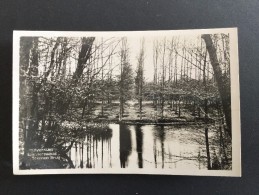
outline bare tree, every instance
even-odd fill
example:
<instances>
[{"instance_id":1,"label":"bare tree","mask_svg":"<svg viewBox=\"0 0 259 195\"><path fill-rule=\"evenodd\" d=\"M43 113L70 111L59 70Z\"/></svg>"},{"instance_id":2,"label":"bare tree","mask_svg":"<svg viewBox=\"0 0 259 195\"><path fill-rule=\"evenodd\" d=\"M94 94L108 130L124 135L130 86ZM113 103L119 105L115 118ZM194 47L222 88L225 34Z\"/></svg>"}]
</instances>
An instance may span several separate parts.
<instances>
[{"instance_id":1,"label":"bare tree","mask_svg":"<svg viewBox=\"0 0 259 195\"><path fill-rule=\"evenodd\" d=\"M204 40L206 44L207 51L208 51L212 67L213 67L213 69L218 88L222 103L226 122L227 126L227 131L230 137L231 137L231 105L230 92L230 88L228 84L226 82L224 77L220 66L218 60L215 46L213 44L212 40L211 35L207 34L202 35L202 37Z\"/></svg>"},{"instance_id":2,"label":"bare tree","mask_svg":"<svg viewBox=\"0 0 259 195\"><path fill-rule=\"evenodd\" d=\"M160 53L161 51L161 67L162 71L161 78L161 85L160 83L161 87L160 91L161 107L161 117L163 120L164 116L164 111L165 95L165 87L166 71L166 64L165 60L166 50L166 39L165 37L162 43L161 49Z\"/></svg>"},{"instance_id":3,"label":"bare tree","mask_svg":"<svg viewBox=\"0 0 259 195\"><path fill-rule=\"evenodd\" d=\"M159 50L159 45L157 40L153 42L153 59L154 69L153 84L154 82L153 89L153 105L155 106L155 110L157 110L157 103L158 105L157 98L157 92L158 76L158 66Z\"/></svg>"},{"instance_id":4,"label":"bare tree","mask_svg":"<svg viewBox=\"0 0 259 195\"><path fill-rule=\"evenodd\" d=\"M141 45L140 52L137 58L138 62L137 69L137 74L135 79L136 89L136 93L139 104L139 111L140 121L142 118L142 107L143 93L144 75L144 60L145 56L144 47L145 42L144 37L141 41Z\"/></svg>"},{"instance_id":5,"label":"bare tree","mask_svg":"<svg viewBox=\"0 0 259 195\"><path fill-rule=\"evenodd\" d=\"M129 50L127 42L127 38L123 37L121 41L120 58L120 69L119 88L119 102L120 106L119 113L119 120L120 122L123 118L125 104L128 99L130 99L131 95L131 90L133 82L131 64L130 66L129 59Z\"/></svg>"}]
</instances>

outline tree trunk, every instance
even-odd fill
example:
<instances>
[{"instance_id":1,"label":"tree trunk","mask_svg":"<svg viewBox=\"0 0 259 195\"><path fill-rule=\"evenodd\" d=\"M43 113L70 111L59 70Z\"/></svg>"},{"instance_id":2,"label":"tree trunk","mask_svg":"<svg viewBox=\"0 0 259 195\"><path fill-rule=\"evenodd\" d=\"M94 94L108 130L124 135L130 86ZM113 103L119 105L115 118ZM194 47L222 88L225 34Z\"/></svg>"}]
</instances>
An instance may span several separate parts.
<instances>
[{"instance_id":1,"label":"tree trunk","mask_svg":"<svg viewBox=\"0 0 259 195\"><path fill-rule=\"evenodd\" d=\"M207 166L208 170L211 170L211 163L210 160L211 162L210 157L209 144L208 133L208 129L209 128L205 127L205 135L206 145L207 159Z\"/></svg>"},{"instance_id":2,"label":"tree trunk","mask_svg":"<svg viewBox=\"0 0 259 195\"><path fill-rule=\"evenodd\" d=\"M180 119L181 115L181 98L179 96L179 100L178 103L179 101L178 106L178 110L179 108L178 112L178 116Z\"/></svg>"},{"instance_id":3,"label":"tree trunk","mask_svg":"<svg viewBox=\"0 0 259 195\"><path fill-rule=\"evenodd\" d=\"M38 129L38 100L37 85L37 81L34 79L37 75L38 77L38 61L39 57L38 46L38 37L34 37L36 38L33 38L33 46L31 52L31 62L29 70L29 75L31 78L32 79L28 85L29 89L29 95L31 98L31 100L29 104L30 111L30 115L29 117L30 119L28 133L28 137L27 141L29 140L28 148L29 147L33 147L31 146L35 144L35 140L36 132Z\"/></svg>"},{"instance_id":4,"label":"tree trunk","mask_svg":"<svg viewBox=\"0 0 259 195\"><path fill-rule=\"evenodd\" d=\"M231 103L230 90L230 86L226 83L226 80L222 74L222 71L217 58L217 55L215 46L214 46L210 35L209 34L205 34L201 36L204 40L206 44L206 47L210 57L211 65L212 65L216 80L223 107L223 109L226 121L227 127L227 131L230 137L231 137L232 133L231 132Z\"/></svg>"},{"instance_id":5,"label":"tree trunk","mask_svg":"<svg viewBox=\"0 0 259 195\"><path fill-rule=\"evenodd\" d=\"M72 80L69 88L73 88L75 89L83 73L83 71L85 67L86 62L90 59L91 55L92 46L95 39L94 37L87 37L89 38L84 37L82 40L82 44L81 49L79 55L77 66L75 71L73 75L73 79ZM67 111L71 102L72 102L72 98L74 94L72 92L65 100L61 99L60 105L62 105L60 111L59 109L59 114L65 114Z\"/></svg>"},{"instance_id":6,"label":"tree trunk","mask_svg":"<svg viewBox=\"0 0 259 195\"><path fill-rule=\"evenodd\" d=\"M204 115L205 127L205 141L206 145L207 161L207 167L209 171L211 169L211 165L210 150L209 145L208 128L208 100L206 96L205 98L204 103L205 117ZM203 70L203 82L206 93L207 91L207 87L206 74L206 70L205 72L206 68L207 61L206 59L207 55L207 51L206 50L205 55Z\"/></svg>"},{"instance_id":7,"label":"tree trunk","mask_svg":"<svg viewBox=\"0 0 259 195\"><path fill-rule=\"evenodd\" d=\"M24 121L22 128L23 129L24 141L24 156L26 159L28 150L27 131L28 129L28 122L30 121L27 121L30 116L30 111L28 108L28 102L26 97L28 93L29 89L28 83L29 83L26 78L30 60L30 52L32 47L33 41L34 40L30 37L21 37L20 42L20 90L19 88L20 94L20 121Z\"/></svg>"}]
</instances>

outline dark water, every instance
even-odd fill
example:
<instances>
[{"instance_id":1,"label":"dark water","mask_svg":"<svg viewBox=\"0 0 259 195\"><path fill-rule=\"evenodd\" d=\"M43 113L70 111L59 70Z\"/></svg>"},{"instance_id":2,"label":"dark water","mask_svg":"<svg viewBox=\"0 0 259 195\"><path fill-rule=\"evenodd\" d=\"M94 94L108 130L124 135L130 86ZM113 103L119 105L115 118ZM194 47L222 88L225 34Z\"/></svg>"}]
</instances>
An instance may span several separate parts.
<instances>
[{"instance_id":1,"label":"dark water","mask_svg":"<svg viewBox=\"0 0 259 195\"><path fill-rule=\"evenodd\" d=\"M202 132L202 128L197 127L175 126L137 125L126 125L110 124L108 130L102 134L97 136L90 134L87 135L84 140L75 144L70 151L69 155L76 169L77 168L160 168L183 169L206 169L206 165L202 159L205 154L205 147L200 140L203 140L204 136Z\"/></svg>"}]
</instances>

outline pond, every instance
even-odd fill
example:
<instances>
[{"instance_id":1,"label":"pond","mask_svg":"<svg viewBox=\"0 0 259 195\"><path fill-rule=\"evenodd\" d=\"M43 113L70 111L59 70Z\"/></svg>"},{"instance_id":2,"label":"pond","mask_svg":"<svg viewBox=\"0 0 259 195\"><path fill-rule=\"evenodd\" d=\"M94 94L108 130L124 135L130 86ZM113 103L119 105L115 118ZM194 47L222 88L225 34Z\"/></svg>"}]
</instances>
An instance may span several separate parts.
<instances>
[{"instance_id":1,"label":"pond","mask_svg":"<svg viewBox=\"0 0 259 195\"><path fill-rule=\"evenodd\" d=\"M207 169L206 164L206 149L204 143L204 131L202 127L198 126L187 126L153 125L136 125L114 124L110 124L108 130L105 131L97 136L90 133L86 135L85 139L80 142L75 143L67 155L71 158L75 168L142 168L146 169L151 168L182 169Z\"/></svg>"}]
</instances>

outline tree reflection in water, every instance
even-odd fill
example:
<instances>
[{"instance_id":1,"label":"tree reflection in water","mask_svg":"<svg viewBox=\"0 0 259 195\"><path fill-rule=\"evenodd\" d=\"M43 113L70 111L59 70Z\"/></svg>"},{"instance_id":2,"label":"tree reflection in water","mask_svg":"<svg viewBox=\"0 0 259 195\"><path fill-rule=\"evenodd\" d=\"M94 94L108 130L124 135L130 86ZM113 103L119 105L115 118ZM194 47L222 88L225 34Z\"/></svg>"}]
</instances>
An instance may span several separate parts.
<instances>
[{"instance_id":1,"label":"tree reflection in water","mask_svg":"<svg viewBox=\"0 0 259 195\"><path fill-rule=\"evenodd\" d=\"M192 128L157 125L136 125L116 124L112 124L107 127L105 127L99 130L90 130L85 133L84 137L75 141L71 150L71 151L66 154L72 159L74 166L68 166L68 168L148 168L157 168L163 169L167 168L184 169L189 168L206 169L206 162L204 156L204 143L197 143L194 139L195 137L199 138L202 134ZM195 136L189 135L189 131L196 132Z\"/></svg>"},{"instance_id":2,"label":"tree reflection in water","mask_svg":"<svg viewBox=\"0 0 259 195\"><path fill-rule=\"evenodd\" d=\"M165 157L164 159L165 152L164 145L165 137L165 133L164 126L162 125L160 126L156 126L156 128L154 128L153 137L154 135L154 148L153 146L154 156L155 166L157 169L157 164L159 160L158 158L161 156L162 169L163 167L164 169L164 161ZM160 142L161 146L161 147L159 150L157 147L157 139ZM160 151L162 152L159 152Z\"/></svg>"},{"instance_id":3,"label":"tree reflection in water","mask_svg":"<svg viewBox=\"0 0 259 195\"><path fill-rule=\"evenodd\" d=\"M121 168L123 168L127 167L128 163L128 158L131 153L132 149L131 137L131 133L129 129L129 126L124 124L120 124L119 126L120 136L119 134L120 146L120 160Z\"/></svg>"},{"instance_id":4,"label":"tree reflection in water","mask_svg":"<svg viewBox=\"0 0 259 195\"><path fill-rule=\"evenodd\" d=\"M138 160L138 166L139 168L143 168L143 133L141 127L141 125L136 125L135 129L136 133L136 142L137 146Z\"/></svg>"},{"instance_id":5,"label":"tree reflection in water","mask_svg":"<svg viewBox=\"0 0 259 195\"><path fill-rule=\"evenodd\" d=\"M87 131L84 139L78 140L75 144L73 148L74 154L72 157L75 169L76 168L95 168L100 162L102 169L104 165L104 155L107 151L104 152L105 149L109 149L108 150L109 159L111 159L111 147L112 129L110 129L109 127L97 130ZM98 146L98 143L102 144ZM111 163L110 161L110 165L111 167Z\"/></svg>"}]
</instances>

